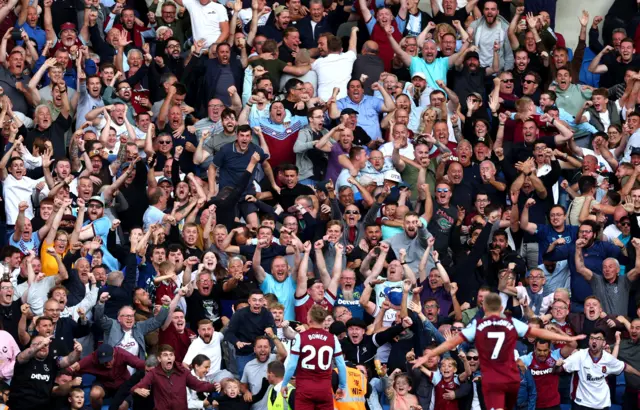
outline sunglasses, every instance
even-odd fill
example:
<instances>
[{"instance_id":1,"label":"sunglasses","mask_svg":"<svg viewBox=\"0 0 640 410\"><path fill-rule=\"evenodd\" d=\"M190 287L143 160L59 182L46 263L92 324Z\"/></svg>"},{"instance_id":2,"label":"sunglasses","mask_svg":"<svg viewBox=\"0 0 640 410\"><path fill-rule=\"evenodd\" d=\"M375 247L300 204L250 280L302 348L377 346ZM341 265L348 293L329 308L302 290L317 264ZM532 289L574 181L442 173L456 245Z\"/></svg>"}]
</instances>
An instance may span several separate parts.
<instances>
[{"instance_id":1,"label":"sunglasses","mask_svg":"<svg viewBox=\"0 0 640 410\"><path fill-rule=\"evenodd\" d=\"M452 331L460 331L464 329L461 327L455 327L453 326L449 329Z\"/></svg>"},{"instance_id":2,"label":"sunglasses","mask_svg":"<svg viewBox=\"0 0 640 410\"><path fill-rule=\"evenodd\" d=\"M171 144L171 141L169 140L161 140L163 141L158 141L159 144L166 145Z\"/></svg>"},{"instance_id":3,"label":"sunglasses","mask_svg":"<svg viewBox=\"0 0 640 410\"><path fill-rule=\"evenodd\" d=\"M617 223L623 226L630 226L630 222L627 221L623 222L618 221L615 223Z\"/></svg>"},{"instance_id":4,"label":"sunglasses","mask_svg":"<svg viewBox=\"0 0 640 410\"><path fill-rule=\"evenodd\" d=\"M441 193L445 193L449 192L449 188L438 188L437 187L436 192Z\"/></svg>"},{"instance_id":5,"label":"sunglasses","mask_svg":"<svg viewBox=\"0 0 640 410\"><path fill-rule=\"evenodd\" d=\"M501 82L506 83L512 83L515 81L512 79L502 79Z\"/></svg>"},{"instance_id":6,"label":"sunglasses","mask_svg":"<svg viewBox=\"0 0 640 410\"><path fill-rule=\"evenodd\" d=\"M467 359L470 361L477 361L479 360L479 356L467 356Z\"/></svg>"},{"instance_id":7,"label":"sunglasses","mask_svg":"<svg viewBox=\"0 0 640 410\"><path fill-rule=\"evenodd\" d=\"M526 79L522 81L525 84L536 84L536 81L532 80L526 80Z\"/></svg>"},{"instance_id":8,"label":"sunglasses","mask_svg":"<svg viewBox=\"0 0 640 410\"><path fill-rule=\"evenodd\" d=\"M360 213L359 211L349 210L345 211L345 214L348 215L359 215Z\"/></svg>"}]
</instances>

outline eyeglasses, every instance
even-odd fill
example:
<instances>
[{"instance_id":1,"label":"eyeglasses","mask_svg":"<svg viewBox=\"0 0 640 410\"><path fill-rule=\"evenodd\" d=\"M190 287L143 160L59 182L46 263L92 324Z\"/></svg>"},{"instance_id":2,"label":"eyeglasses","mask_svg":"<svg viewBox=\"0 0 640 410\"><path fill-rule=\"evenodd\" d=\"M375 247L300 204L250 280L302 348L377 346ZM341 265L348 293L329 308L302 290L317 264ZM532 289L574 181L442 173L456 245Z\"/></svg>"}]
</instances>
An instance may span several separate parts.
<instances>
[{"instance_id":1,"label":"eyeglasses","mask_svg":"<svg viewBox=\"0 0 640 410\"><path fill-rule=\"evenodd\" d=\"M131 91L132 88L130 87L123 87L118 90L120 91Z\"/></svg>"},{"instance_id":2,"label":"eyeglasses","mask_svg":"<svg viewBox=\"0 0 640 410\"><path fill-rule=\"evenodd\" d=\"M620 224L622 226L630 226L630 222L627 221L623 222L617 221L616 223Z\"/></svg>"},{"instance_id":3,"label":"eyeglasses","mask_svg":"<svg viewBox=\"0 0 640 410\"><path fill-rule=\"evenodd\" d=\"M529 276L529 279L532 280L540 280L544 278L543 276Z\"/></svg>"},{"instance_id":4,"label":"eyeglasses","mask_svg":"<svg viewBox=\"0 0 640 410\"><path fill-rule=\"evenodd\" d=\"M361 213L358 211L352 210L349 210L345 211L345 214L348 215L358 215Z\"/></svg>"},{"instance_id":5,"label":"eyeglasses","mask_svg":"<svg viewBox=\"0 0 640 410\"><path fill-rule=\"evenodd\" d=\"M477 356L467 356L467 360L470 361L478 361L479 359L479 357Z\"/></svg>"},{"instance_id":6,"label":"eyeglasses","mask_svg":"<svg viewBox=\"0 0 640 410\"><path fill-rule=\"evenodd\" d=\"M593 231L591 230L579 230L580 235L581 234L586 233L593 233Z\"/></svg>"},{"instance_id":7,"label":"eyeglasses","mask_svg":"<svg viewBox=\"0 0 640 410\"><path fill-rule=\"evenodd\" d=\"M225 106L222 104L209 104L208 107L211 108L221 108Z\"/></svg>"},{"instance_id":8,"label":"eyeglasses","mask_svg":"<svg viewBox=\"0 0 640 410\"><path fill-rule=\"evenodd\" d=\"M11 286L2 286L1 288L0 286L0 290L9 290L14 288Z\"/></svg>"},{"instance_id":9,"label":"eyeglasses","mask_svg":"<svg viewBox=\"0 0 640 410\"><path fill-rule=\"evenodd\" d=\"M591 336L590 338L589 336L589 340L602 341L606 340L605 339L601 337L595 337Z\"/></svg>"},{"instance_id":10,"label":"eyeglasses","mask_svg":"<svg viewBox=\"0 0 640 410\"><path fill-rule=\"evenodd\" d=\"M439 307L436 305L425 305L424 308L427 309L434 309Z\"/></svg>"},{"instance_id":11,"label":"eyeglasses","mask_svg":"<svg viewBox=\"0 0 640 410\"><path fill-rule=\"evenodd\" d=\"M160 144L165 145L171 144L171 140L162 140L157 142Z\"/></svg>"},{"instance_id":12,"label":"eyeglasses","mask_svg":"<svg viewBox=\"0 0 640 410\"><path fill-rule=\"evenodd\" d=\"M127 315L123 314L118 317L129 319L134 318L134 315L131 314Z\"/></svg>"},{"instance_id":13,"label":"eyeglasses","mask_svg":"<svg viewBox=\"0 0 640 410\"><path fill-rule=\"evenodd\" d=\"M88 208L102 208L102 205L100 204L92 203L94 204L90 204L89 203Z\"/></svg>"},{"instance_id":14,"label":"eyeglasses","mask_svg":"<svg viewBox=\"0 0 640 410\"><path fill-rule=\"evenodd\" d=\"M445 193L449 192L449 188L438 188L437 187L436 192L441 193Z\"/></svg>"},{"instance_id":15,"label":"eyeglasses","mask_svg":"<svg viewBox=\"0 0 640 410\"><path fill-rule=\"evenodd\" d=\"M515 81L512 79L502 79L501 82L506 83L512 83Z\"/></svg>"},{"instance_id":16,"label":"eyeglasses","mask_svg":"<svg viewBox=\"0 0 640 410\"><path fill-rule=\"evenodd\" d=\"M567 310L567 307L560 306L562 307L552 307L552 310L558 311Z\"/></svg>"},{"instance_id":17,"label":"eyeglasses","mask_svg":"<svg viewBox=\"0 0 640 410\"><path fill-rule=\"evenodd\" d=\"M536 84L538 83L534 80L528 80L524 79L522 82L524 83L522 84Z\"/></svg>"},{"instance_id":18,"label":"eyeglasses","mask_svg":"<svg viewBox=\"0 0 640 410\"><path fill-rule=\"evenodd\" d=\"M178 48L181 46L178 44L170 44L172 45L167 45L167 48Z\"/></svg>"},{"instance_id":19,"label":"eyeglasses","mask_svg":"<svg viewBox=\"0 0 640 410\"><path fill-rule=\"evenodd\" d=\"M460 327L457 327L453 326L449 329L452 331L460 331L464 328Z\"/></svg>"}]
</instances>

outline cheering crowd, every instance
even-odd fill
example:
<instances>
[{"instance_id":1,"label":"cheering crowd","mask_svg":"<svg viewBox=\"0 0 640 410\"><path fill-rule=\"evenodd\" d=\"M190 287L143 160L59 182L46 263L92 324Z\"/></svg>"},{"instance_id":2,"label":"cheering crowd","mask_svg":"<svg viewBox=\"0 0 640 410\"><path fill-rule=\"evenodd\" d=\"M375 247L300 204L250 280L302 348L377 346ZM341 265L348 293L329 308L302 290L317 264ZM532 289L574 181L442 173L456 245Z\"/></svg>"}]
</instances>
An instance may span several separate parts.
<instances>
[{"instance_id":1,"label":"cheering crowd","mask_svg":"<svg viewBox=\"0 0 640 410\"><path fill-rule=\"evenodd\" d=\"M3 150L0 165L0 409L219 410L391 410L636 409L640 408L640 221L640 54L640 1L615 0L605 17L577 11L579 34L555 26L557 0L432 0L428 11L418 8L418 0L196 0L0 0L0 122Z\"/></svg>"}]
</instances>

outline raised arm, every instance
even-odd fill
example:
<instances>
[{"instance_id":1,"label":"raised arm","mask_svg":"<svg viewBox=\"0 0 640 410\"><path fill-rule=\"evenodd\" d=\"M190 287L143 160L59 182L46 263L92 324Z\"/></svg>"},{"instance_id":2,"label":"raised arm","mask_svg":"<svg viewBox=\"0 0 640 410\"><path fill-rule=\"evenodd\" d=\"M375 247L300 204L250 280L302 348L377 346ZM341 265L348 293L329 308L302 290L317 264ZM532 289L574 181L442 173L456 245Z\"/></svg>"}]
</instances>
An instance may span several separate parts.
<instances>
[{"instance_id":1,"label":"raised arm","mask_svg":"<svg viewBox=\"0 0 640 410\"><path fill-rule=\"evenodd\" d=\"M393 37L393 30L394 30L392 26L388 26L386 30L387 38L391 45L393 50L400 58L403 63L407 67L411 65L412 56L402 49L398 43ZM366 0L358 0L363 4Z\"/></svg>"},{"instance_id":2,"label":"raised arm","mask_svg":"<svg viewBox=\"0 0 640 410\"><path fill-rule=\"evenodd\" d=\"M576 271L582 275L584 279L588 282L593 278L593 272L586 267L584 261L583 249L586 244L586 240L582 239L577 239L575 245L575 257Z\"/></svg>"}]
</instances>

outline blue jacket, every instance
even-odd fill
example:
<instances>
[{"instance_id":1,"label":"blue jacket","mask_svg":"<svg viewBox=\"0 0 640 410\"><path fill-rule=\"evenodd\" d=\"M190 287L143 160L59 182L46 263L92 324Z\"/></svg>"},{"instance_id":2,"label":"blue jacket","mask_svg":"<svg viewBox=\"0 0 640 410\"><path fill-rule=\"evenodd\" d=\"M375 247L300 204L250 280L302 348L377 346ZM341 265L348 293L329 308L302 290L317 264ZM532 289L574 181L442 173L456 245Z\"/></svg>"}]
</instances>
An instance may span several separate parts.
<instances>
[{"instance_id":1,"label":"blue jacket","mask_svg":"<svg viewBox=\"0 0 640 410\"><path fill-rule=\"evenodd\" d=\"M520 388L518 394L516 409L536 410L537 393L535 383L530 370L527 369L524 373L520 370L521 382Z\"/></svg>"},{"instance_id":2,"label":"blue jacket","mask_svg":"<svg viewBox=\"0 0 640 410\"><path fill-rule=\"evenodd\" d=\"M582 304L587 297L593 294L591 287L587 281L576 271L575 258L576 248L574 242L556 247L551 253L547 253L544 257L551 261L567 260L571 276L571 301ZM592 246L583 250L585 266L595 274L602 275L602 263L606 258L611 257L615 258L624 266L627 262L627 257L621 254L621 249L612 243L596 240Z\"/></svg>"}]
</instances>

